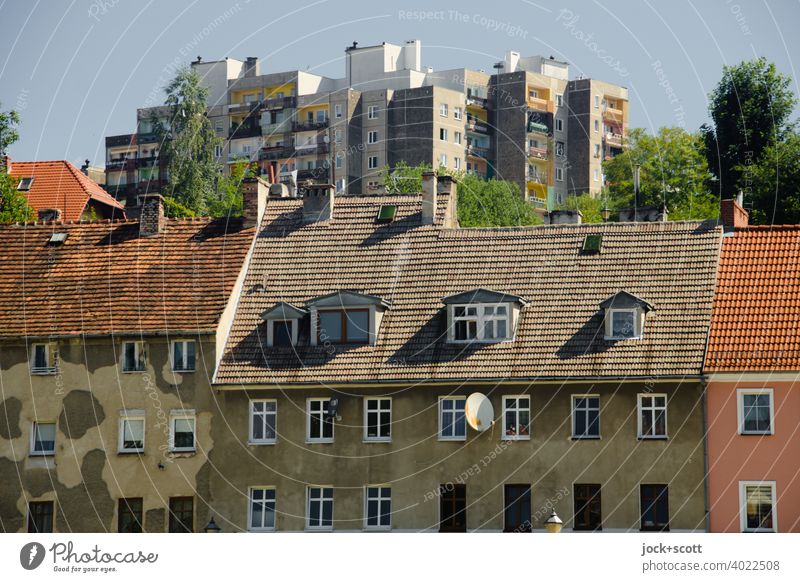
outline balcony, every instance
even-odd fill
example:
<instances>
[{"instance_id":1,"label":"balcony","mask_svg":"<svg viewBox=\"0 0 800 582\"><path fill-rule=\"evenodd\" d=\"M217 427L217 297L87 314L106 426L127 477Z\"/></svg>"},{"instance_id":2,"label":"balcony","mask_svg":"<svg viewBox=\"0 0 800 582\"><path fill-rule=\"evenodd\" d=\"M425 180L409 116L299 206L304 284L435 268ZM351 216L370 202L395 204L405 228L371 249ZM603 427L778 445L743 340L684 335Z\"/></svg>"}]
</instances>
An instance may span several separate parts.
<instances>
[{"instance_id":1,"label":"balcony","mask_svg":"<svg viewBox=\"0 0 800 582\"><path fill-rule=\"evenodd\" d=\"M135 188L135 184L120 183L116 184L107 184L103 186L104 190L114 197L118 199L128 194L133 192Z\"/></svg>"},{"instance_id":2,"label":"balcony","mask_svg":"<svg viewBox=\"0 0 800 582\"><path fill-rule=\"evenodd\" d=\"M607 106L603 107L603 117L614 121L621 122L623 121L623 110Z\"/></svg>"},{"instance_id":3,"label":"balcony","mask_svg":"<svg viewBox=\"0 0 800 582\"><path fill-rule=\"evenodd\" d=\"M478 133L487 134L489 133L489 129L488 125L484 122L478 119L473 118L469 118L466 125L467 131Z\"/></svg>"},{"instance_id":4,"label":"balcony","mask_svg":"<svg viewBox=\"0 0 800 582\"><path fill-rule=\"evenodd\" d=\"M623 136L620 134L610 133L606 133L604 139L606 143L609 147L618 148L622 148L623 142Z\"/></svg>"},{"instance_id":5,"label":"balcony","mask_svg":"<svg viewBox=\"0 0 800 582\"><path fill-rule=\"evenodd\" d=\"M135 160L133 157L128 159L118 159L107 161L105 167L106 171L132 171L134 168Z\"/></svg>"},{"instance_id":6,"label":"balcony","mask_svg":"<svg viewBox=\"0 0 800 582\"><path fill-rule=\"evenodd\" d=\"M261 148L259 155L259 160L275 160L289 158L294 155L294 148L291 146L278 145L280 146L273 146Z\"/></svg>"},{"instance_id":7,"label":"balcony","mask_svg":"<svg viewBox=\"0 0 800 582\"><path fill-rule=\"evenodd\" d=\"M527 102L528 108L532 110L553 113L554 111L554 107L553 102L548 100L536 97L528 97Z\"/></svg>"},{"instance_id":8,"label":"balcony","mask_svg":"<svg viewBox=\"0 0 800 582\"><path fill-rule=\"evenodd\" d=\"M110 136L105 138L106 147L117 147L137 144L137 134L123 134L125 135Z\"/></svg>"},{"instance_id":9,"label":"balcony","mask_svg":"<svg viewBox=\"0 0 800 582\"><path fill-rule=\"evenodd\" d=\"M538 171L529 169L526 180L528 184L529 189L536 185L547 185L547 172L542 171Z\"/></svg>"},{"instance_id":10,"label":"balcony","mask_svg":"<svg viewBox=\"0 0 800 582\"><path fill-rule=\"evenodd\" d=\"M267 136L286 133L292 131L292 123L288 120L276 123L264 124L262 126L262 135Z\"/></svg>"},{"instance_id":11,"label":"balcony","mask_svg":"<svg viewBox=\"0 0 800 582\"><path fill-rule=\"evenodd\" d=\"M550 134L548 126L545 124L529 121L527 125L527 132L544 136L548 136Z\"/></svg>"},{"instance_id":12,"label":"balcony","mask_svg":"<svg viewBox=\"0 0 800 582\"><path fill-rule=\"evenodd\" d=\"M326 183L329 179L329 168L320 167L312 169L299 170L297 177L298 182L303 182L309 180L319 183Z\"/></svg>"},{"instance_id":13,"label":"balcony","mask_svg":"<svg viewBox=\"0 0 800 582\"><path fill-rule=\"evenodd\" d=\"M295 145L295 152L296 156L302 156L322 154L327 154L330 150L329 144L325 143L316 143L318 144L313 144Z\"/></svg>"},{"instance_id":14,"label":"balcony","mask_svg":"<svg viewBox=\"0 0 800 582\"><path fill-rule=\"evenodd\" d=\"M467 155L472 157L476 157L484 159L489 159L489 148L482 147L471 145L467 146Z\"/></svg>"},{"instance_id":15,"label":"balcony","mask_svg":"<svg viewBox=\"0 0 800 582\"><path fill-rule=\"evenodd\" d=\"M480 97L472 95L468 95L466 99L467 105L477 106L482 108L486 108L487 104L487 98L483 97Z\"/></svg>"},{"instance_id":16,"label":"balcony","mask_svg":"<svg viewBox=\"0 0 800 582\"><path fill-rule=\"evenodd\" d=\"M232 127L229 132L229 138L233 139L242 138L258 137L262 135L262 130L260 125L253 124L251 125L241 125L236 127Z\"/></svg>"},{"instance_id":17,"label":"balcony","mask_svg":"<svg viewBox=\"0 0 800 582\"><path fill-rule=\"evenodd\" d=\"M159 141L158 137L154 132L150 132L148 133L141 133L137 134L137 143L139 144L154 143Z\"/></svg>"},{"instance_id":18,"label":"balcony","mask_svg":"<svg viewBox=\"0 0 800 582\"><path fill-rule=\"evenodd\" d=\"M151 156L147 157L141 157L136 160L136 168L142 168L153 167L158 166L160 162L160 158L157 156Z\"/></svg>"},{"instance_id":19,"label":"balcony","mask_svg":"<svg viewBox=\"0 0 800 582\"><path fill-rule=\"evenodd\" d=\"M228 114L239 114L254 111L260 107L260 101L253 101L248 103L244 103L228 104Z\"/></svg>"},{"instance_id":20,"label":"balcony","mask_svg":"<svg viewBox=\"0 0 800 582\"><path fill-rule=\"evenodd\" d=\"M548 160L548 149L540 147L529 147L529 157L540 160Z\"/></svg>"},{"instance_id":21,"label":"balcony","mask_svg":"<svg viewBox=\"0 0 800 582\"><path fill-rule=\"evenodd\" d=\"M290 96L286 97L279 97L267 99L261 101L261 108L268 110L281 109L296 108L297 98L294 96Z\"/></svg>"},{"instance_id":22,"label":"balcony","mask_svg":"<svg viewBox=\"0 0 800 582\"><path fill-rule=\"evenodd\" d=\"M292 131L297 132L318 130L327 128L329 124L329 120L325 119L324 121L320 121L314 122L307 121L302 123L298 122L294 122L292 125Z\"/></svg>"}]
</instances>

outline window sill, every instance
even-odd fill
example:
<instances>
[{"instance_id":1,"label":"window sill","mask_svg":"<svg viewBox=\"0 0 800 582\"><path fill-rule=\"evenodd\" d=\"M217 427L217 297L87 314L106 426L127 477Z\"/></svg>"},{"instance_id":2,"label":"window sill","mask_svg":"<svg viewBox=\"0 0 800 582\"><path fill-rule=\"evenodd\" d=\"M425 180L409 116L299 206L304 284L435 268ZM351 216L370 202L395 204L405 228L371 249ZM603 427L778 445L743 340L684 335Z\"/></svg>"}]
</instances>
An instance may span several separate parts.
<instances>
[{"instance_id":1,"label":"window sill","mask_svg":"<svg viewBox=\"0 0 800 582\"><path fill-rule=\"evenodd\" d=\"M140 456L144 454L144 449L127 449L125 450L118 450L117 453L119 455L124 455L122 456L131 455L135 455Z\"/></svg>"},{"instance_id":2,"label":"window sill","mask_svg":"<svg viewBox=\"0 0 800 582\"><path fill-rule=\"evenodd\" d=\"M462 437L440 437L442 436L438 437L438 441L443 442L465 442L466 440L466 436Z\"/></svg>"},{"instance_id":3,"label":"window sill","mask_svg":"<svg viewBox=\"0 0 800 582\"><path fill-rule=\"evenodd\" d=\"M38 452L31 452L29 453L29 457L36 458L51 458L55 456L55 451L49 452L40 452L36 451Z\"/></svg>"},{"instance_id":4,"label":"window sill","mask_svg":"<svg viewBox=\"0 0 800 582\"><path fill-rule=\"evenodd\" d=\"M391 526L364 526L362 531L367 533L378 532L391 532L392 528Z\"/></svg>"},{"instance_id":5,"label":"window sill","mask_svg":"<svg viewBox=\"0 0 800 582\"><path fill-rule=\"evenodd\" d=\"M143 369L139 369L131 370L122 369L121 372L124 374L134 374L138 373L140 374L145 372L147 370Z\"/></svg>"},{"instance_id":6,"label":"window sill","mask_svg":"<svg viewBox=\"0 0 800 582\"><path fill-rule=\"evenodd\" d=\"M747 431L749 432L739 432L740 437L741 436L774 436L774 432L772 431L757 432L751 431Z\"/></svg>"},{"instance_id":7,"label":"window sill","mask_svg":"<svg viewBox=\"0 0 800 582\"><path fill-rule=\"evenodd\" d=\"M652 527L640 528L639 532L645 532L649 533L652 532L656 533L661 532L670 532L668 524L667 526L659 527L656 526Z\"/></svg>"},{"instance_id":8,"label":"window sill","mask_svg":"<svg viewBox=\"0 0 800 582\"><path fill-rule=\"evenodd\" d=\"M775 529L760 528L757 528L753 529L745 529L741 532L743 533L776 533Z\"/></svg>"},{"instance_id":9,"label":"window sill","mask_svg":"<svg viewBox=\"0 0 800 582\"><path fill-rule=\"evenodd\" d=\"M190 458L196 456L196 449L170 449L169 454L175 457L182 458Z\"/></svg>"},{"instance_id":10,"label":"window sill","mask_svg":"<svg viewBox=\"0 0 800 582\"><path fill-rule=\"evenodd\" d=\"M57 373L57 369L53 368L49 368L45 369L31 369L30 374L35 376L54 375Z\"/></svg>"},{"instance_id":11,"label":"window sill","mask_svg":"<svg viewBox=\"0 0 800 582\"><path fill-rule=\"evenodd\" d=\"M637 440L644 441L651 441L668 440L669 437L667 435L659 436L655 436L639 435Z\"/></svg>"},{"instance_id":12,"label":"window sill","mask_svg":"<svg viewBox=\"0 0 800 582\"><path fill-rule=\"evenodd\" d=\"M570 440L601 440L601 436L588 436L572 435Z\"/></svg>"},{"instance_id":13,"label":"window sill","mask_svg":"<svg viewBox=\"0 0 800 582\"><path fill-rule=\"evenodd\" d=\"M330 532L334 531L332 526L318 527L310 526L306 526L304 531L309 533L320 532Z\"/></svg>"},{"instance_id":14,"label":"window sill","mask_svg":"<svg viewBox=\"0 0 800 582\"><path fill-rule=\"evenodd\" d=\"M392 441L391 437L385 438L377 438L367 437L362 439L363 444L364 443L391 443Z\"/></svg>"},{"instance_id":15,"label":"window sill","mask_svg":"<svg viewBox=\"0 0 800 582\"><path fill-rule=\"evenodd\" d=\"M188 373L193 373L197 370L193 369L172 369L172 372L177 373L183 374Z\"/></svg>"},{"instance_id":16,"label":"window sill","mask_svg":"<svg viewBox=\"0 0 800 582\"><path fill-rule=\"evenodd\" d=\"M272 528L248 528L248 533L266 533L275 532L277 531L275 527L270 527Z\"/></svg>"},{"instance_id":17,"label":"window sill","mask_svg":"<svg viewBox=\"0 0 800 582\"><path fill-rule=\"evenodd\" d=\"M306 439L305 442L307 444L330 444L334 443L334 439Z\"/></svg>"},{"instance_id":18,"label":"window sill","mask_svg":"<svg viewBox=\"0 0 800 582\"><path fill-rule=\"evenodd\" d=\"M503 435L500 440L507 441L530 441L531 439L530 435Z\"/></svg>"},{"instance_id":19,"label":"window sill","mask_svg":"<svg viewBox=\"0 0 800 582\"><path fill-rule=\"evenodd\" d=\"M255 441L249 440L247 441L248 446L255 446L270 445L274 445L278 444L276 439L274 440Z\"/></svg>"}]
</instances>

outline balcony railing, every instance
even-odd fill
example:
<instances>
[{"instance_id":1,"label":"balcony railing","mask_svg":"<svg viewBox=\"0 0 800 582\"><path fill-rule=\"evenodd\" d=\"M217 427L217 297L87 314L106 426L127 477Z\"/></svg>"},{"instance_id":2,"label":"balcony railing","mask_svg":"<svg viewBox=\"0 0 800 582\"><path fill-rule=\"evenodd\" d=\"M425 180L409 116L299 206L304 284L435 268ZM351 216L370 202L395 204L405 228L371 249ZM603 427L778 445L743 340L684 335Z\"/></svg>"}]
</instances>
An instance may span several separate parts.
<instances>
[{"instance_id":1,"label":"balcony railing","mask_svg":"<svg viewBox=\"0 0 800 582\"><path fill-rule=\"evenodd\" d=\"M276 109L296 108L297 98L294 96L290 96L286 97L279 97L267 99L261 101L261 108L269 110Z\"/></svg>"},{"instance_id":2,"label":"balcony railing","mask_svg":"<svg viewBox=\"0 0 800 582\"><path fill-rule=\"evenodd\" d=\"M123 134L125 135L110 136L106 137L106 147L117 147L129 145L137 145L137 134Z\"/></svg>"},{"instance_id":3,"label":"balcony railing","mask_svg":"<svg viewBox=\"0 0 800 582\"><path fill-rule=\"evenodd\" d=\"M157 142L159 138L154 132L150 132L148 133L141 133L137 134L137 144L153 143Z\"/></svg>"},{"instance_id":4,"label":"balcony railing","mask_svg":"<svg viewBox=\"0 0 800 582\"><path fill-rule=\"evenodd\" d=\"M148 157L141 157L136 160L136 165L138 168L158 166L161 159L157 156L150 156Z\"/></svg>"},{"instance_id":5,"label":"balcony railing","mask_svg":"<svg viewBox=\"0 0 800 582\"><path fill-rule=\"evenodd\" d=\"M229 136L231 139L242 138L257 137L262 135L262 130L260 125L257 125L247 125L232 127L229 132Z\"/></svg>"},{"instance_id":6,"label":"balcony railing","mask_svg":"<svg viewBox=\"0 0 800 582\"><path fill-rule=\"evenodd\" d=\"M469 105L473 105L485 108L487 105L487 98L472 95L468 95L465 102Z\"/></svg>"},{"instance_id":7,"label":"balcony railing","mask_svg":"<svg viewBox=\"0 0 800 582\"><path fill-rule=\"evenodd\" d=\"M489 130L488 125L482 121L477 119L472 118L467 120L466 126L468 131L479 133L488 134Z\"/></svg>"},{"instance_id":8,"label":"balcony railing","mask_svg":"<svg viewBox=\"0 0 800 582\"><path fill-rule=\"evenodd\" d=\"M545 124L534 122L529 121L527 125L527 133L533 133L543 135L549 135L549 127Z\"/></svg>"},{"instance_id":9,"label":"balcony railing","mask_svg":"<svg viewBox=\"0 0 800 582\"><path fill-rule=\"evenodd\" d=\"M267 136L286 133L292 131L292 123L288 120L286 120L281 122L268 124L262 124L262 135Z\"/></svg>"},{"instance_id":10,"label":"balcony railing","mask_svg":"<svg viewBox=\"0 0 800 582\"><path fill-rule=\"evenodd\" d=\"M329 124L329 120L325 119L324 121L308 122L296 122L292 124L292 131L297 132L318 130L327 128Z\"/></svg>"},{"instance_id":11,"label":"balcony railing","mask_svg":"<svg viewBox=\"0 0 800 582\"><path fill-rule=\"evenodd\" d=\"M554 107L553 102L548 100L536 97L528 97L527 102L528 108L539 111L548 112L552 113L554 111Z\"/></svg>"},{"instance_id":12,"label":"balcony railing","mask_svg":"<svg viewBox=\"0 0 800 582\"><path fill-rule=\"evenodd\" d=\"M259 108L261 103L261 102L257 100L246 103L241 103L229 104L228 108L228 112L235 114L253 111Z\"/></svg>"},{"instance_id":13,"label":"balcony railing","mask_svg":"<svg viewBox=\"0 0 800 582\"><path fill-rule=\"evenodd\" d=\"M467 147L467 156L478 157L484 159L489 159L489 148L480 147L478 146L471 145Z\"/></svg>"},{"instance_id":14,"label":"balcony railing","mask_svg":"<svg viewBox=\"0 0 800 582\"><path fill-rule=\"evenodd\" d=\"M291 146L282 146L274 146L261 148L259 155L259 160L274 160L293 157L294 153L294 148Z\"/></svg>"},{"instance_id":15,"label":"balcony railing","mask_svg":"<svg viewBox=\"0 0 800 582\"><path fill-rule=\"evenodd\" d=\"M618 148L622 147L623 136L621 134L607 133L605 137L606 144L612 147Z\"/></svg>"},{"instance_id":16,"label":"balcony railing","mask_svg":"<svg viewBox=\"0 0 800 582\"><path fill-rule=\"evenodd\" d=\"M115 160L111 160L106 163L105 167L106 171L129 171L133 170L135 162L135 158L128 158L130 159Z\"/></svg>"},{"instance_id":17,"label":"balcony railing","mask_svg":"<svg viewBox=\"0 0 800 582\"><path fill-rule=\"evenodd\" d=\"M547 184L547 172L529 172L526 179L527 182L535 184Z\"/></svg>"},{"instance_id":18,"label":"balcony railing","mask_svg":"<svg viewBox=\"0 0 800 582\"><path fill-rule=\"evenodd\" d=\"M622 120L623 114L623 110L607 106L603 108L603 116L615 120Z\"/></svg>"},{"instance_id":19,"label":"balcony railing","mask_svg":"<svg viewBox=\"0 0 800 582\"><path fill-rule=\"evenodd\" d=\"M548 157L548 149L540 147L529 147L529 157L537 159L546 160Z\"/></svg>"},{"instance_id":20,"label":"balcony railing","mask_svg":"<svg viewBox=\"0 0 800 582\"><path fill-rule=\"evenodd\" d=\"M311 180L317 182L327 182L329 179L329 168L319 167L318 168L299 170L297 177L298 182L302 182L307 180Z\"/></svg>"},{"instance_id":21,"label":"balcony railing","mask_svg":"<svg viewBox=\"0 0 800 582\"><path fill-rule=\"evenodd\" d=\"M326 154L329 152L330 148L329 144L325 143L316 143L318 144L313 144L295 145L295 155L300 156L322 154Z\"/></svg>"}]
</instances>

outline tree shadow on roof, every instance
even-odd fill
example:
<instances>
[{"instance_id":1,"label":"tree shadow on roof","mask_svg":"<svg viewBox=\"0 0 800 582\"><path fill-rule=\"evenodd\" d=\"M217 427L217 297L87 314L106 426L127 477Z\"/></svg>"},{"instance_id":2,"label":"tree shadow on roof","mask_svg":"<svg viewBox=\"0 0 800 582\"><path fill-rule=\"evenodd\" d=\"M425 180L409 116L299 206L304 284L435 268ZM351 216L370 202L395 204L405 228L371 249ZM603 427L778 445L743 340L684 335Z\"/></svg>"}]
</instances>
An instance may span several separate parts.
<instances>
[{"instance_id":1,"label":"tree shadow on roof","mask_svg":"<svg viewBox=\"0 0 800 582\"><path fill-rule=\"evenodd\" d=\"M375 228L366 239L361 242L359 246L363 247L367 247L375 245L398 236L401 236L413 229L421 226L421 212L416 212L398 220L384 223L377 223Z\"/></svg>"},{"instance_id":2,"label":"tree shadow on roof","mask_svg":"<svg viewBox=\"0 0 800 582\"><path fill-rule=\"evenodd\" d=\"M579 357L603 353L616 345L617 340L604 340L604 312L601 310L594 314L557 350L556 354L559 359L566 360Z\"/></svg>"}]
</instances>

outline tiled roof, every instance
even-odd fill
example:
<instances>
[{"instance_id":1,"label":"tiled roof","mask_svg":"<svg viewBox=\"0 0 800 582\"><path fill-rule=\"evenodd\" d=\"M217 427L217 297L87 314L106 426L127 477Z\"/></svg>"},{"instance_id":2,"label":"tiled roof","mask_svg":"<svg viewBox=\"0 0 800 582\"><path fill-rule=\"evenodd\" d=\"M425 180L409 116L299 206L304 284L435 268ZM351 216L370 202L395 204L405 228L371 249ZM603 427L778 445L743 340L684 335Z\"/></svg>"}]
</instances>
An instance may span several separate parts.
<instances>
[{"instance_id":1,"label":"tiled roof","mask_svg":"<svg viewBox=\"0 0 800 582\"><path fill-rule=\"evenodd\" d=\"M710 334L706 367L707 371L733 371L800 370L800 251L800 226L752 226L736 229L733 235L724 237Z\"/></svg>"},{"instance_id":2,"label":"tiled roof","mask_svg":"<svg viewBox=\"0 0 800 582\"><path fill-rule=\"evenodd\" d=\"M33 182L29 191L25 192L30 206L36 211L44 209L61 209L63 220L79 220L90 199L98 203L115 209L115 217L124 218L124 206L97 184L68 161L63 160L53 161L22 162L11 160L11 173L14 178L33 177Z\"/></svg>"},{"instance_id":3,"label":"tiled roof","mask_svg":"<svg viewBox=\"0 0 800 582\"><path fill-rule=\"evenodd\" d=\"M165 233L143 238L139 236L139 223L134 221L57 222L0 226L0 337L63 335L213 330L241 269L256 229L241 229L241 220L204 219L167 219ZM53 233L67 233L62 245L47 244Z\"/></svg>"},{"instance_id":4,"label":"tiled roof","mask_svg":"<svg viewBox=\"0 0 800 582\"><path fill-rule=\"evenodd\" d=\"M452 229L421 225L421 196L411 195L387 197L336 197L333 220L303 225L299 200L270 200L217 378L217 383L319 383L489 379L696 375L701 373L722 230L711 224L690 222L566 225L493 229ZM260 314L282 301L304 308L310 300L345 288L379 296L389 301L375 346L266 347ZM478 288L516 295L528 301L522 311L516 341L495 344L454 345L445 343L446 327L442 298ZM647 300L655 309L647 317L644 340L604 341L599 303L621 289ZM397 217L389 224L375 223L380 204L397 204ZM586 234L603 235L602 252L592 254L581 251ZM448 200L440 197L438 213L440 223Z\"/></svg>"}]
</instances>

